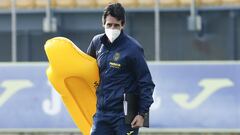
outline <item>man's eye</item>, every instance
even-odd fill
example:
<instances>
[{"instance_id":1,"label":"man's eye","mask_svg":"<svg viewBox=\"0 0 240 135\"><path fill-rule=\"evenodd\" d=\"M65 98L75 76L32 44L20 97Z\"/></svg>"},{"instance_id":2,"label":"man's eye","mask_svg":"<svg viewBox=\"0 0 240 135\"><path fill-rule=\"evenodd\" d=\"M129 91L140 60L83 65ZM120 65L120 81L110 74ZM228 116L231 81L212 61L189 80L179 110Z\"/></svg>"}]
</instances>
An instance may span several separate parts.
<instances>
[{"instance_id":1,"label":"man's eye","mask_svg":"<svg viewBox=\"0 0 240 135\"><path fill-rule=\"evenodd\" d=\"M119 24L115 24L114 27L117 28L121 26Z\"/></svg>"}]
</instances>

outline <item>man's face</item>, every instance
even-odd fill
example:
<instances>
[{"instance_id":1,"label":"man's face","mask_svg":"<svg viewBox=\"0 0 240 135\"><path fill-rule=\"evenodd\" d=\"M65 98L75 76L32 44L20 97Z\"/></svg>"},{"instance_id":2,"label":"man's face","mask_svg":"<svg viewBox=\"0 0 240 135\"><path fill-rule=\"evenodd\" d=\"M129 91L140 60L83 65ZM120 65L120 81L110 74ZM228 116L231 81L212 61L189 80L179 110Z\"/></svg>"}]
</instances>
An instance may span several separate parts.
<instances>
[{"instance_id":1,"label":"man's face","mask_svg":"<svg viewBox=\"0 0 240 135\"><path fill-rule=\"evenodd\" d=\"M102 26L106 29L115 29L122 30L123 28L123 26L121 20L118 21L115 17L113 17L110 15L109 14L106 18L106 21L104 25Z\"/></svg>"}]
</instances>

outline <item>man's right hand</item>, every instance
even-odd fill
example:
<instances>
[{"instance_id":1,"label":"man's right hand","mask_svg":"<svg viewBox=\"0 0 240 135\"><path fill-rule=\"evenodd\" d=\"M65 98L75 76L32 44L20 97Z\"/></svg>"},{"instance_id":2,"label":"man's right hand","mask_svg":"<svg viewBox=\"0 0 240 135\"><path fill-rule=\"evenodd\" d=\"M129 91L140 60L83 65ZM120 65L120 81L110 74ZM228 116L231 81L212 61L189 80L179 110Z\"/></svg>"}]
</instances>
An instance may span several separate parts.
<instances>
[{"instance_id":1,"label":"man's right hand","mask_svg":"<svg viewBox=\"0 0 240 135\"><path fill-rule=\"evenodd\" d=\"M140 115L139 115L135 116L135 117L131 124L132 128L138 128L143 127L144 121L144 117Z\"/></svg>"}]
</instances>

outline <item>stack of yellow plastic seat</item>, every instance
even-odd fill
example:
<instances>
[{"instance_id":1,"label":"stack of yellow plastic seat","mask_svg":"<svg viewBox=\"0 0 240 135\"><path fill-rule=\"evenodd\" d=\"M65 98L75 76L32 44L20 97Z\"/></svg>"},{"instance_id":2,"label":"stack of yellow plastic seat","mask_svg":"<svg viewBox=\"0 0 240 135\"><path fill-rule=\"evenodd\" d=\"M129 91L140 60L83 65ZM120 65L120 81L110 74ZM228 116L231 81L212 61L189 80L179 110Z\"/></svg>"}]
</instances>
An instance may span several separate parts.
<instances>
[{"instance_id":1,"label":"stack of yellow plastic seat","mask_svg":"<svg viewBox=\"0 0 240 135\"><path fill-rule=\"evenodd\" d=\"M239 5L240 4L240 0L222 0L222 5Z\"/></svg>"},{"instance_id":2,"label":"stack of yellow plastic seat","mask_svg":"<svg viewBox=\"0 0 240 135\"><path fill-rule=\"evenodd\" d=\"M100 7L104 7L108 5L109 3L113 3L118 1L116 0L96 0L97 6Z\"/></svg>"},{"instance_id":3,"label":"stack of yellow plastic seat","mask_svg":"<svg viewBox=\"0 0 240 135\"><path fill-rule=\"evenodd\" d=\"M26 9L27 8L34 8L35 6L35 1L33 0L16 0L16 7L18 8L22 8Z\"/></svg>"},{"instance_id":4,"label":"stack of yellow plastic seat","mask_svg":"<svg viewBox=\"0 0 240 135\"><path fill-rule=\"evenodd\" d=\"M0 0L0 9L7 9L11 7L11 0Z\"/></svg>"},{"instance_id":5,"label":"stack of yellow plastic seat","mask_svg":"<svg viewBox=\"0 0 240 135\"><path fill-rule=\"evenodd\" d=\"M96 1L94 0L76 0L77 7L82 7L86 8L91 7L89 8L96 7Z\"/></svg>"},{"instance_id":6,"label":"stack of yellow plastic seat","mask_svg":"<svg viewBox=\"0 0 240 135\"><path fill-rule=\"evenodd\" d=\"M45 8L47 6L48 2L48 0L35 0L35 6L38 8ZM55 7L56 5L56 0L51 0L51 7Z\"/></svg>"},{"instance_id":7,"label":"stack of yellow plastic seat","mask_svg":"<svg viewBox=\"0 0 240 135\"><path fill-rule=\"evenodd\" d=\"M138 5L138 0L119 0L117 1L123 5L123 6L127 8L128 7L137 7Z\"/></svg>"},{"instance_id":8,"label":"stack of yellow plastic seat","mask_svg":"<svg viewBox=\"0 0 240 135\"><path fill-rule=\"evenodd\" d=\"M56 7L61 8L75 8L76 6L76 1L74 0L56 0Z\"/></svg>"},{"instance_id":9,"label":"stack of yellow plastic seat","mask_svg":"<svg viewBox=\"0 0 240 135\"><path fill-rule=\"evenodd\" d=\"M49 66L47 70L47 75L49 80L54 87L60 95L65 105L73 120L83 134L84 135L90 135L90 130L92 126L93 120L92 118L96 111L96 96L95 92L99 82L99 71L96 60L83 52L72 42L69 39L61 37L57 37L47 41L44 47L49 61Z\"/></svg>"},{"instance_id":10,"label":"stack of yellow plastic seat","mask_svg":"<svg viewBox=\"0 0 240 135\"><path fill-rule=\"evenodd\" d=\"M221 0L201 0L200 3L201 6L217 6L221 5Z\"/></svg>"},{"instance_id":11,"label":"stack of yellow plastic seat","mask_svg":"<svg viewBox=\"0 0 240 135\"><path fill-rule=\"evenodd\" d=\"M160 0L160 6L163 7L175 7L179 6L179 0Z\"/></svg>"},{"instance_id":12,"label":"stack of yellow plastic seat","mask_svg":"<svg viewBox=\"0 0 240 135\"><path fill-rule=\"evenodd\" d=\"M141 7L154 7L155 1L156 0L138 0L138 5Z\"/></svg>"},{"instance_id":13,"label":"stack of yellow plastic seat","mask_svg":"<svg viewBox=\"0 0 240 135\"><path fill-rule=\"evenodd\" d=\"M191 5L192 1L193 0L179 0L179 2L180 6L185 7L189 7ZM195 0L195 4L198 6L200 4L200 0Z\"/></svg>"}]
</instances>

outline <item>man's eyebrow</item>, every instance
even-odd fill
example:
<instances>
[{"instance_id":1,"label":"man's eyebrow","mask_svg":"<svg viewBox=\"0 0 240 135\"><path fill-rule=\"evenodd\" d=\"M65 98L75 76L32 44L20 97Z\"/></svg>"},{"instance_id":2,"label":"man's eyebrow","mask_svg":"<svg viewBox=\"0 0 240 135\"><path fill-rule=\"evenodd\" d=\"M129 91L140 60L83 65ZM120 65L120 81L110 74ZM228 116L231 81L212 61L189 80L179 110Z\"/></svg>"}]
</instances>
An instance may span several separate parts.
<instances>
[{"instance_id":1,"label":"man's eyebrow","mask_svg":"<svg viewBox=\"0 0 240 135\"><path fill-rule=\"evenodd\" d=\"M119 24L117 23L107 23L110 24Z\"/></svg>"}]
</instances>

